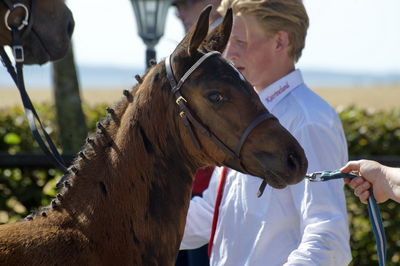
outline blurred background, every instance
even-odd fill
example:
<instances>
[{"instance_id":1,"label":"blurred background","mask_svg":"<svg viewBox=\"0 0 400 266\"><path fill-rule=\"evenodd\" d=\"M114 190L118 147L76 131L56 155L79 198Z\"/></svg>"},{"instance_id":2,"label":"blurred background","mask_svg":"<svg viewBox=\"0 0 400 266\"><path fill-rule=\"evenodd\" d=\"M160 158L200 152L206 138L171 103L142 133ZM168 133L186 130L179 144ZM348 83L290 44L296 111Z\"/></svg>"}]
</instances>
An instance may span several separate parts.
<instances>
[{"instance_id":1,"label":"blurred background","mask_svg":"<svg viewBox=\"0 0 400 266\"><path fill-rule=\"evenodd\" d=\"M354 103L361 106L380 105L385 108L395 106L399 98L400 70L400 17L398 13L400 2L396 0L385 0L377 2L373 0L338 0L334 1L304 0L310 19L310 26L303 55L296 67L303 69L306 82L317 91L324 89L320 94L334 105ZM83 91L92 90L102 90L95 100L92 96L92 101L116 101L120 95L114 95L112 91L130 88L136 81L132 78L136 74L143 74L145 70L145 45L137 33L137 27L131 2L127 0L114 0L112 4L105 0L68 0L67 3L73 12L76 24L73 40L73 44L80 86ZM183 28L178 18L174 7L169 7L164 34L156 48L158 62L166 57L184 36ZM27 89L36 90L31 96L38 100L45 99L50 100L51 96L42 91L52 87L49 63L42 66L25 67ZM0 70L0 94L11 88L16 94L6 70ZM18 103L18 99L11 99L14 94L9 91L6 98L2 97L1 104ZM349 89L360 89L364 91L354 90L349 93ZM366 96L371 96L373 101L369 100ZM342 98L337 93L340 89ZM85 92L83 98L87 99Z\"/></svg>"}]
</instances>

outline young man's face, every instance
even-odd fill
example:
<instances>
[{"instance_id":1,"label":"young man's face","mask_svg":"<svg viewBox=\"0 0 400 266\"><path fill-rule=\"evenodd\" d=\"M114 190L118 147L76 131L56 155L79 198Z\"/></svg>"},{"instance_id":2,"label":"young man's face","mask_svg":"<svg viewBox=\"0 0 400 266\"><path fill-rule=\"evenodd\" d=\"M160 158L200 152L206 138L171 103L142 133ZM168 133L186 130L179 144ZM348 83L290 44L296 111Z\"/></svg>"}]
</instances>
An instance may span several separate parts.
<instances>
[{"instance_id":1,"label":"young man's face","mask_svg":"<svg viewBox=\"0 0 400 266\"><path fill-rule=\"evenodd\" d=\"M277 43L276 36L268 37L265 31L253 16L249 15L234 16L234 20L231 37L225 52L227 58L231 60L238 69L255 88L260 91L278 79L277 74L282 66L281 59L277 57L282 55L277 49Z\"/></svg>"}]
</instances>

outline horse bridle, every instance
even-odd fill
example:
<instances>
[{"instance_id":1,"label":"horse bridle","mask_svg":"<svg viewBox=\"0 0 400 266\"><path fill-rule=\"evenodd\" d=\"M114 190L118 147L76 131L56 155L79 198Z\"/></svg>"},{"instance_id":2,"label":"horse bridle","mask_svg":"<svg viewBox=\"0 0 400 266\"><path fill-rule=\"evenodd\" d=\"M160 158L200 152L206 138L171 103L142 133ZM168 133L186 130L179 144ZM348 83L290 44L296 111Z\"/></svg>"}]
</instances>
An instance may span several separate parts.
<instances>
[{"instance_id":1,"label":"horse bridle","mask_svg":"<svg viewBox=\"0 0 400 266\"><path fill-rule=\"evenodd\" d=\"M180 90L187 79L205 60L213 56L222 56L218 51L212 51L203 55L195 64L191 66L177 83L171 64L171 55L166 58L165 62L167 77L171 87L171 91L174 95L177 103L180 109L180 113L179 114L183 121L197 149L201 149L200 143L192 128L192 125L204 135L211 139L214 143L237 161L244 171L248 172L242 164L240 156L242 148L248 136L256 126L257 126L262 122L268 119L274 119L275 117L270 112L265 112L254 119L244 131L239 140L239 142L234 150L229 147L210 131L199 121L193 116L191 111L187 105L187 101L180 92Z\"/></svg>"},{"instance_id":2,"label":"horse bridle","mask_svg":"<svg viewBox=\"0 0 400 266\"><path fill-rule=\"evenodd\" d=\"M20 2L13 3L9 0L0 0L8 9L5 14L4 18L4 22L5 26L12 34L12 43L13 53L16 60L23 62L24 58L23 49L21 43L22 38L32 29L33 19L33 15L35 8L35 1L33 0L30 1L30 6L28 7L24 4ZM19 26L10 26L8 21L9 15L16 9L21 7L24 11L25 15ZM24 29L24 34L22 35L19 33Z\"/></svg>"},{"instance_id":3,"label":"horse bridle","mask_svg":"<svg viewBox=\"0 0 400 266\"><path fill-rule=\"evenodd\" d=\"M26 91L23 76L24 50L22 44L22 40L26 34L27 34L32 30L33 18L35 7L35 0L30 1L31 4L29 8L23 3L13 3L9 0L0 0L0 3L4 3L8 9L5 14L4 21L6 28L12 32L12 43L11 45L15 61L15 69L3 47L0 47L0 55L3 63L13 80L19 90L29 124L31 130L35 138L39 145L55 166L65 172L69 171L68 170L62 157L59 153L55 145L46 131ZM17 8L22 8L25 12L25 16L20 26L10 26L8 22L9 15ZM45 139L43 139L39 132L37 125L38 124ZM22 29L25 32L22 34Z\"/></svg>"}]
</instances>

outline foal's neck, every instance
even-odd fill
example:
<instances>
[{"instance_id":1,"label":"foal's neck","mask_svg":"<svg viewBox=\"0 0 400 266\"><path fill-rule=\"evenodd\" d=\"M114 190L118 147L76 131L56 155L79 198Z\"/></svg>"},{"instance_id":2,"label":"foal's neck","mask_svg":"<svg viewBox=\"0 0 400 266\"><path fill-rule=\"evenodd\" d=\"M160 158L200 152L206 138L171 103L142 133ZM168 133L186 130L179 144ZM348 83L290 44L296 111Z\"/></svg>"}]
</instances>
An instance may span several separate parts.
<instances>
[{"instance_id":1,"label":"foal's neck","mask_svg":"<svg viewBox=\"0 0 400 266\"><path fill-rule=\"evenodd\" d=\"M122 114L113 121L99 125L99 131L95 139L89 142L87 150L81 157L76 165L77 172L67 182L67 188L64 192L59 209L64 209L73 220L79 222L78 226L94 239L99 242L117 239L119 243L131 243L131 249L137 249L161 246L163 250L159 250L159 255L151 255L162 257L167 253L170 257L174 258L183 234L185 219L190 199L193 176L197 167L183 148L177 131L178 127L168 120L168 114L171 110L162 110L163 114L147 109L152 107L134 108L135 104L129 104ZM146 115L163 116L164 119L150 119ZM133 243L130 239L137 239Z\"/></svg>"}]
</instances>

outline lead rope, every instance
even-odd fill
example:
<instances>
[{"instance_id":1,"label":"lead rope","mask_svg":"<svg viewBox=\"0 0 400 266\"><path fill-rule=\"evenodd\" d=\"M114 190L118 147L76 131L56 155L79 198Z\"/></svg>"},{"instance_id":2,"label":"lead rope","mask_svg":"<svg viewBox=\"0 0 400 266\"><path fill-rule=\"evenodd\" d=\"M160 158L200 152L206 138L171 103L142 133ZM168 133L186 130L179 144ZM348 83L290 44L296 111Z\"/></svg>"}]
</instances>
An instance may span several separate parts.
<instances>
[{"instance_id":1,"label":"lead rope","mask_svg":"<svg viewBox=\"0 0 400 266\"><path fill-rule=\"evenodd\" d=\"M210 233L210 238L208 246L208 256L210 259L213 245L214 238L218 220L219 213L219 209L222 199L225 184L227 175L227 170L229 170L225 167L223 167L222 170L218 187L217 192L216 200L215 204L213 217L211 235Z\"/></svg>"},{"instance_id":2,"label":"lead rope","mask_svg":"<svg viewBox=\"0 0 400 266\"><path fill-rule=\"evenodd\" d=\"M1 48L0 53L4 64L14 81L20 93L26 116L32 133L35 139L43 151L57 168L58 168L64 172L67 172L67 168L65 163L62 157L59 153L56 147L51 138L45 129L33 105L25 88L23 76L22 62L16 61L15 66L16 72L12 66L12 65L3 48ZM40 136L39 130L35 121L37 122L44 136L45 140Z\"/></svg>"},{"instance_id":3,"label":"lead rope","mask_svg":"<svg viewBox=\"0 0 400 266\"><path fill-rule=\"evenodd\" d=\"M379 266L385 266L387 253L386 252L386 238L382 220L379 210L378 205L374 197L372 187L370 190L369 188L370 196L368 199L368 210L369 218L375 239L379 264ZM334 171L326 171L316 172L311 174L307 174L306 177L312 182L321 182L336 179L349 178L351 179L357 177L357 175L352 173L343 173L338 170Z\"/></svg>"},{"instance_id":4,"label":"lead rope","mask_svg":"<svg viewBox=\"0 0 400 266\"><path fill-rule=\"evenodd\" d=\"M379 210L378 205L373 195L372 189L370 189L370 196L368 200L368 209L369 217L375 239L379 263L379 266L386 266L386 238L382 220ZM222 200L223 192L226 180L227 174L227 168L223 167L221 174L220 181L218 187L214 212L212 224L212 228L210 238L208 249L208 256L211 257L211 253L218 219L219 213L219 208ZM312 181L324 181L341 178L354 178L356 175L342 173L337 171L338 172L332 172L324 171L321 176L318 172L318 177L311 175L307 177Z\"/></svg>"},{"instance_id":5,"label":"lead rope","mask_svg":"<svg viewBox=\"0 0 400 266\"><path fill-rule=\"evenodd\" d=\"M386 258L386 239L384 230L382 220L377 203L373 195L373 192L371 188L370 191L370 196L368 200L368 209L369 217L373 231L373 232L375 239L378 257L380 266L385 266Z\"/></svg>"}]
</instances>

